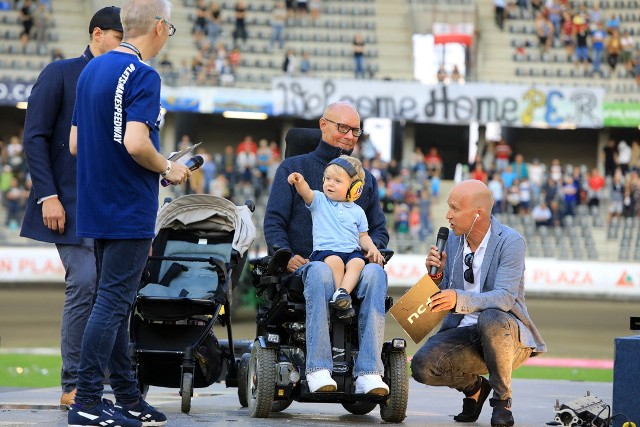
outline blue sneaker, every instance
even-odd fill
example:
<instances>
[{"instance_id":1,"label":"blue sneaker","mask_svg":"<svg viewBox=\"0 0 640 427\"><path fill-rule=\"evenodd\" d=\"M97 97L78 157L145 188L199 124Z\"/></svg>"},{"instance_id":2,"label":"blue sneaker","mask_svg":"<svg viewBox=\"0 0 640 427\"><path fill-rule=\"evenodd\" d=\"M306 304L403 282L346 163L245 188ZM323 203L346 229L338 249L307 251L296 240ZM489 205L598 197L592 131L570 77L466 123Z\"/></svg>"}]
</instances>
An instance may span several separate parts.
<instances>
[{"instance_id":1,"label":"blue sneaker","mask_svg":"<svg viewBox=\"0 0 640 427\"><path fill-rule=\"evenodd\" d=\"M333 306L339 309L345 310L352 307L352 300L348 292L342 288L338 288L334 293L330 301Z\"/></svg>"},{"instance_id":2,"label":"blue sneaker","mask_svg":"<svg viewBox=\"0 0 640 427\"><path fill-rule=\"evenodd\" d=\"M127 418L140 421L144 427L149 427L164 426L167 422L167 417L141 398L136 404L130 404L116 403L115 408Z\"/></svg>"},{"instance_id":3,"label":"blue sneaker","mask_svg":"<svg viewBox=\"0 0 640 427\"><path fill-rule=\"evenodd\" d=\"M113 403L106 399L104 399L91 409L85 409L81 408L75 403L71 405L68 414L68 427L84 427L103 426L118 427L143 427L142 421L131 419L126 417L114 407Z\"/></svg>"}]
</instances>

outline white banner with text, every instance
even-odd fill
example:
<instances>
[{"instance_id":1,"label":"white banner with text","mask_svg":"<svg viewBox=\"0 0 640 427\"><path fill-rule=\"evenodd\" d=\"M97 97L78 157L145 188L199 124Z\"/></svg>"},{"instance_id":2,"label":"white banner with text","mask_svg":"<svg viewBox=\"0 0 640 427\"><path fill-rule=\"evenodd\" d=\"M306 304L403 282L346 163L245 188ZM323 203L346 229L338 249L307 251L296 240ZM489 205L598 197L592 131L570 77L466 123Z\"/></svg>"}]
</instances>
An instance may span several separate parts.
<instances>
[{"instance_id":1,"label":"white banner with text","mask_svg":"<svg viewBox=\"0 0 640 427\"><path fill-rule=\"evenodd\" d=\"M206 87L163 87L161 99L163 107L172 112L224 113L233 112L263 113L270 116L300 117L310 119L320 118L327 104L337 101L345 101L355 105L362 119L373 117L386 118L400 121L457 125L499 123L503 126L568 129L579 128L602 128L604 124L604 89L593 87L580 87L485 83L449 84L426 84L416 81L398 81L277 77L272 81L270 90Z\"/></svg>"},{"instance_id":2,"label":"white banner with text","mask_svg":"<svg viewBox=\"0 0 640 427\"><path fill-rule=\"evenodd\" d=\"M346 101L355 106L361 117L383 117L398 120L455 125L466 125L472 122L482 123L497 122L507 126L549 128L602 128L604 118L604 89L592 87L560 87L536 85L478 83L469 83L462 85L423 84L419 82L397 81L340 80L278 77L272 80L272 90L274 99L273 114L297 117L319 118L327 104L337 101Z\"/></svg>"}]
</instances>

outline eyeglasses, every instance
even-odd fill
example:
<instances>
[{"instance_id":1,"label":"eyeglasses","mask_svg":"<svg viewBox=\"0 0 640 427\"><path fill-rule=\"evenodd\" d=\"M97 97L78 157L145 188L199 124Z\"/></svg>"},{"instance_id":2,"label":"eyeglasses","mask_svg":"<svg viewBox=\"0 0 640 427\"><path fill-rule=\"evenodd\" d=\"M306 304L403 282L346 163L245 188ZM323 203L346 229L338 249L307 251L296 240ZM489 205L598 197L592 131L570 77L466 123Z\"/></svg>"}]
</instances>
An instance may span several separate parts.
<instances>
[{"instance_id":1,"label":"eyeglasses","mask_svg":"<svg viewBox=\"0 0 640 427\"><path fill-rule=\"evenodd\" d=\"M159 16L157 16L154 18L161 20L168 25L169 29L169 36L173 36L174 35L176 31L176 27L168 21L165 19Z\"/></svg>"},{"instance_id":2,"label":"eyeglasses","mask_svg":"<svg viewBox=\"0 0 640 427\"><path fill-rule=\"evenodd\" d=\"M363 130L359 128L353 128L346 124L336 122L325 117L323 117L325 120L330 122L336 124L338 132L345 134L349 133L351 131L353 136L358 137L363 133Z\"/></svg>"},{"instance_id":3,"label":"eyeglasses","mask_svg":"<svg viewBox=\"0 0 640 427\"><path fill-rule=\"evenodd\" d=\"M463 276L465 281L469 283L474 283L473 264L474 257L474 253L472 252L465 255L464 259L464 263L468 268L468 269L464 271Z\"/></svg>"}]
</instances>

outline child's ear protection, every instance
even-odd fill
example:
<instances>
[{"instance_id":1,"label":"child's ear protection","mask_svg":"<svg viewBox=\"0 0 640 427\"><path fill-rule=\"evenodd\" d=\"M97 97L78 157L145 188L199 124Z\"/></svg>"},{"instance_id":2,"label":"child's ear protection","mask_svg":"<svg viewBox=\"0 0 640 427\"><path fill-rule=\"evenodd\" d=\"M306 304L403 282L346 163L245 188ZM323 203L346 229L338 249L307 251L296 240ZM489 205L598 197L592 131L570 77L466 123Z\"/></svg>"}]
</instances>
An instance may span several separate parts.
<instances>
[{"instance_id":1,"label":"child's ear protection","mask_svg":"<svg viewBox=\"0 0 640 427\"><path fill-rule=\"evenodd\" d=\"M362 192L364 184L361 179L355 179L351 184L348 189L346 195L346 201L353 201L357 200L360 196ZM352 178L357 177L357 172L354 166L347 160L343 158L334 158L328 165L334 164L339 166L343 168L348 174Z\"/></svg>"}]
</instances>

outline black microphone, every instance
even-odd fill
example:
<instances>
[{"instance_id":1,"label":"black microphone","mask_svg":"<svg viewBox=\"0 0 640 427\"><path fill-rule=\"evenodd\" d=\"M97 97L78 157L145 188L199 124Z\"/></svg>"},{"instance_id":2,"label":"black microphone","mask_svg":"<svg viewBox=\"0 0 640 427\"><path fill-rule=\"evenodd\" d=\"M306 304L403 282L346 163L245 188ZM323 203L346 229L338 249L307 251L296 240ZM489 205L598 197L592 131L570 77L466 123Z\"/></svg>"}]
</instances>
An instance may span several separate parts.
<instances>
[{"instance_id":1,"label":"black microphone","mask_svg":"<svg viewBox=\"0 0 640 427\"><path fill-rule=\"evenodd\" d=\"M449 229L446 227L440 227L439 232L438 230L436 245L438 253L441 254L443 250L449 235ZM432 275L436 275L438 271L438 267L434 265L430 267L429 274Z\"/></svg>"},{"instance_id":2,"label":"black microphone","mask_svg":"<svg viewBox=\"0 0 640 427\"><path fill-rule=\"evenodd\" d=\"M197 169L203 165L204 161L203 157L198 155L189 159L185 164L189 170L193 171ZM164 177L161 181L161 186L166 187L173 183L170 182L170 181L165 178Z\"/></svg>"}]
</instances>

